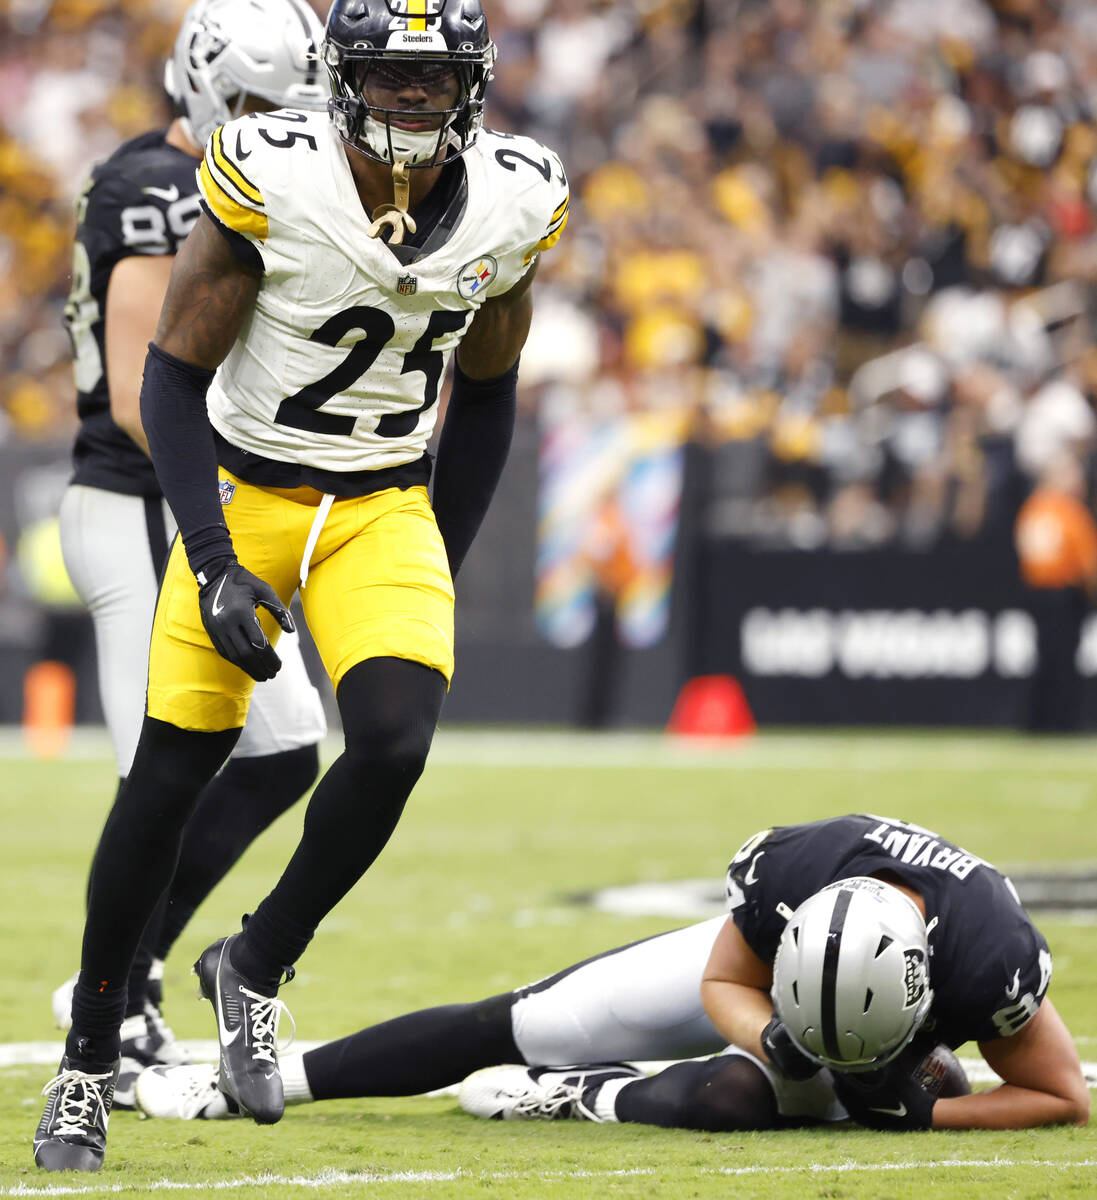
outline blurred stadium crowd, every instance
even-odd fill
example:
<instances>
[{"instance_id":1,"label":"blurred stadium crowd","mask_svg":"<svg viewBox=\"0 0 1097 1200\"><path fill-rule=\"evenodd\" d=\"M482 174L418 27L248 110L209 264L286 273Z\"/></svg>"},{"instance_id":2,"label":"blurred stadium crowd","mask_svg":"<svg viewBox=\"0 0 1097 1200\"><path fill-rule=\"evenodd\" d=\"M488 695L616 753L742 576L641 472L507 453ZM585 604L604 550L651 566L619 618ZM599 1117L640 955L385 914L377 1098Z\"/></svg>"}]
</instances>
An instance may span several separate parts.
<instances>
[{"instance_id":1,"label":"blurred stadium crowd","mask_svg":"<svg viewBox=\"0 0 1097 1200\"><path fill-rule=\"evenodd\" d=\"M1091 348L1097 185L1097 7L1085 0L497 0L487 6L500 58L487 123L530 134L561 150L573 184L572 227L542 270L537 323L523 360L523 404L547 421L571 413L609 421L623 414L655 414L669 433L710 446L713 530L801 548L913 544L1008 528L1028 485L1064 448L1087 458L1096 439L1097 353ZM66 457L75 419L69 351L61 321L70 279L71 204L94 160L168 116L158 82L183 0L6 0L0 31L0 448Z\"/></svg>"}]
</instances>

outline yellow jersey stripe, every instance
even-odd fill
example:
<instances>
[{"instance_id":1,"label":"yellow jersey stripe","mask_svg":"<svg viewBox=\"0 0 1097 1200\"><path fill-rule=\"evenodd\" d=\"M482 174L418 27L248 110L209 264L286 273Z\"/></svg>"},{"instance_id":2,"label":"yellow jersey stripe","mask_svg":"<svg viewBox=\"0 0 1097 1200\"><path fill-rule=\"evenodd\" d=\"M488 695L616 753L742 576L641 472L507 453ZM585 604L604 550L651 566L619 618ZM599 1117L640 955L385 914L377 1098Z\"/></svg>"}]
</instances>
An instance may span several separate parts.
<instances>
[{"instance_id":1,"label":"yellow jersey stripe","mask_svg":"<svg viewBox=\"0 0 1097 1200\"><path fill-rule=\"evenodd\" d=\"M408 27L409 31L416 31L425 32L427 28L425 17L427 13L427 0L408 0L408 14L409 18Z\"/></svg>"},{"instance_id":2,"label":"yellow jersey stripe","mask_svg":"<svg viewBox=\"0 0 1097 1200\"><path fill-rule=\"evenodd\" d=\"M204 196L215 216L228 228L242 234L248 234L260 241L265 241L269 234L269 223L266 215L246 207L229 194L213 175L205 159L203 159L199 171Z\"/></svg>"},{"instance_id":3,"label":"yellow jersey stripe","mask_svg":"<svg viewBox=\"0 0 1097 1200\"><path fill-rule=\"evenodd\" d=\"M569 206L570 196L567 196L561 204L552 214L550 220L550 225L562 216Z\"/></svg>"},{"instance_id":4,"label":"yellow jersey stripe","mask_svg":"<svg viewBox=\"0 0 1097 1200\"><path fill-rule=\"evenodd\" d=\"M546 233L551 233L557 228L562 228L569 218L569 212L565 211L557 221L551 222L546 231Z\"/></svg>"},{"instance_id":5,"label":"yellow jersey stripe","mask_svg":"<svg viewBox=\"0 0 1097 1200\"><path fill-rule=\"evenodd\" d=\"M217 166L245 197L260 205L264 203L262 195L258 188L247 179L236 165L224 153L222 141L222 127L218 127L213 134L212 145L214 161Z\"/></svg>"},{"instance_id":6,"label":"yellow jersey stripe","mask_svg":"<svg viewBox=\"0 0 1097 1200\"><path fill-rule=\"evenodd\" d=\"M543 239L539 242L535 248L536 252L547 250L556 244L566 227L568 220L566 212L563 218L556 228L549 231Z\"/></svg>"}]
</instances>

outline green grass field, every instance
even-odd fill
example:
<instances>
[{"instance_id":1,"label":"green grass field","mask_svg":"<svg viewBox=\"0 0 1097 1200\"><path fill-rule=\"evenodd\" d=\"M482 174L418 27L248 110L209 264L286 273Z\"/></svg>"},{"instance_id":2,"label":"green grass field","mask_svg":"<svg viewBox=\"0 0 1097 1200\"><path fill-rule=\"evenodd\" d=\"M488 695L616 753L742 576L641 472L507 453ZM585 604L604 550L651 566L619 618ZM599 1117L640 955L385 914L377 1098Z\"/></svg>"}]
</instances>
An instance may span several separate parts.
<instances>
[{"instance_id":1,"label":"green grass field","mask_svg":"<svg viewBox=\"0 0 1097 1200\"><path fill-rule=\"evenodd\" d=\"M1097 746L1087 741L1039 742L984 735L765 735L730 749L684 749L659 736L593 738L503 733L440 734L429 768L392 843L374 868L323 925L285 996L303 1040L332 1037L424 1004L473 999L525 982L611 946L684 923L667 916L623 917L600 912L573 899L605 885L722 877L729 855L757 828L859 810L899 816L935 829L1004 867L1080 868L1097 864ZM606 1197L866 1198L1083 1197L1097 1195L1097 1127L1010 1133L881 1135L850 1128L719 1136L632 1126L478 1122L462 1113L452 1098L354 1101L292 1108L280 1124L147 1122L128 1112L114 1115L106 1165L96 1176L47 1176L34 1169L29 1147L52 1066L23 1064L0 1069L0 1196L196 1193L212 1189L246 1196L579 1198ZM40 763L23 758L16 736L0 738L0 1043L54 1041L48 995L76 967L87 860L114 786L105 741L94 737L60 761ZM196 999L188 964L211 939L231 930L271 885L297 838L301 810L290 813L258 843L197 915L167 966L166 1014L182 1039L212 1037L212 1013ZM1056 959L1052 995L1077 1039L1083 1060L1097 1058L1097 918L1039 915Z\"/></svg>"}]
</instances>

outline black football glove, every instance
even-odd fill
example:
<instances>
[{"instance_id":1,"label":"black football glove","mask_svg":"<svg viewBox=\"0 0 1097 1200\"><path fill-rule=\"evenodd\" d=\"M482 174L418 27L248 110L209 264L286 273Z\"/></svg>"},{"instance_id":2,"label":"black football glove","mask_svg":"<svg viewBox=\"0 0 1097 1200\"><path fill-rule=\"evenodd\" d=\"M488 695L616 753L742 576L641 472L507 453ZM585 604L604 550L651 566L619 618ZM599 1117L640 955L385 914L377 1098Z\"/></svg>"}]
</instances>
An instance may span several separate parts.
<instances>
[{"instance_id":1,"label":"black football glove","mask_svg":"<svg viewBox=\"0 0 1097 1200\"><path fill-rule=\"evenodd\" d=\"M214 648L223 657L260 682L273 678L280 668L281 661L262 629L256 613L256 606L266 607L286 632L293 632L295 627L291 614L271 586L241 566L235 558L225 558L216 561L200 573L199 607L203 624Z\"/></svg>"},{"instance_id":2,"label":"black football glove","mask_svg":"<svg viewBox=\"0 0 1097 1200\"><path fill-rule=\"evenodd\" d=\"M804 1055L796 1045L778 1015L775 1013L761 1034L761 1045L767 1057L782 1075L791 1080L802 1081L810 1078L818 1072L819 1066Z\"/></svg>"},{"instance_id":3,"label":"black football glove","mask_svg":"<svg viewBox=\"0 0 1097 1200\"><path fill-rule=\"evenodd\" d=\"M894 1061L880 1070L862 1073L834 1073L834 1091L854 1121L869 1128L894 1131L926 1130L931 1128L933 1107L939 1096L963 1094L971 1089L951 1051L944 1045L936 1045L931 1038L920 1035Z\"/></svg>"}]
</instances>

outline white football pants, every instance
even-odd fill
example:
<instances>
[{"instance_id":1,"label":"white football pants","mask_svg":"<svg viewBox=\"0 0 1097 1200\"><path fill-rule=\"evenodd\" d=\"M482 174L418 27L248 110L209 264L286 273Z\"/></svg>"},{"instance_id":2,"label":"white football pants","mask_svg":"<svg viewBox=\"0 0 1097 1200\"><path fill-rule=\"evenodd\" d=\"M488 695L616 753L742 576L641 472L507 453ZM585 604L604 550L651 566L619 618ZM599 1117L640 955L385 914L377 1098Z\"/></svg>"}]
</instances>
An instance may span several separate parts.
<instances>
[{"instance_id":1,"label":"white football pants","mask_svg":"<svg viewBox=\"0 0 1097 1200\"><path fill-rule=\"evenodd\" d=\"M830 1072L823 1070L805 1083L788 1080L754 1057L726 1043L705 1014L701 1000L701 981L714 941L726 918L718 917L608 952L517 990L518 999L511 1011L514 1040L528 1064L543 1065L681 1059L723 1053L747 1056L761 1068L772 1085L781 1115L827 1121L844 1119L846 1113L833 1094Z\"/></svg>"},{"instance_id":2,"label":"white football pants","mask_svg":"<svg viewBox=\"0 0 1097 1200\"><path fill-rule=\"evenodd\" d=\"M70 578L94 620L101 702L113 743L119 776L129 774L145 712L149 643L159 583L158 575L177 530L167 503L81 485L68 487L59 512L63 556ZM327 731L321 698L307 676L297 635L282 633L277 647L283 665L275 679L256 685L244 729L232 757L258 757L306 746L321 740Z\"/></svg>"}]
</instances>

